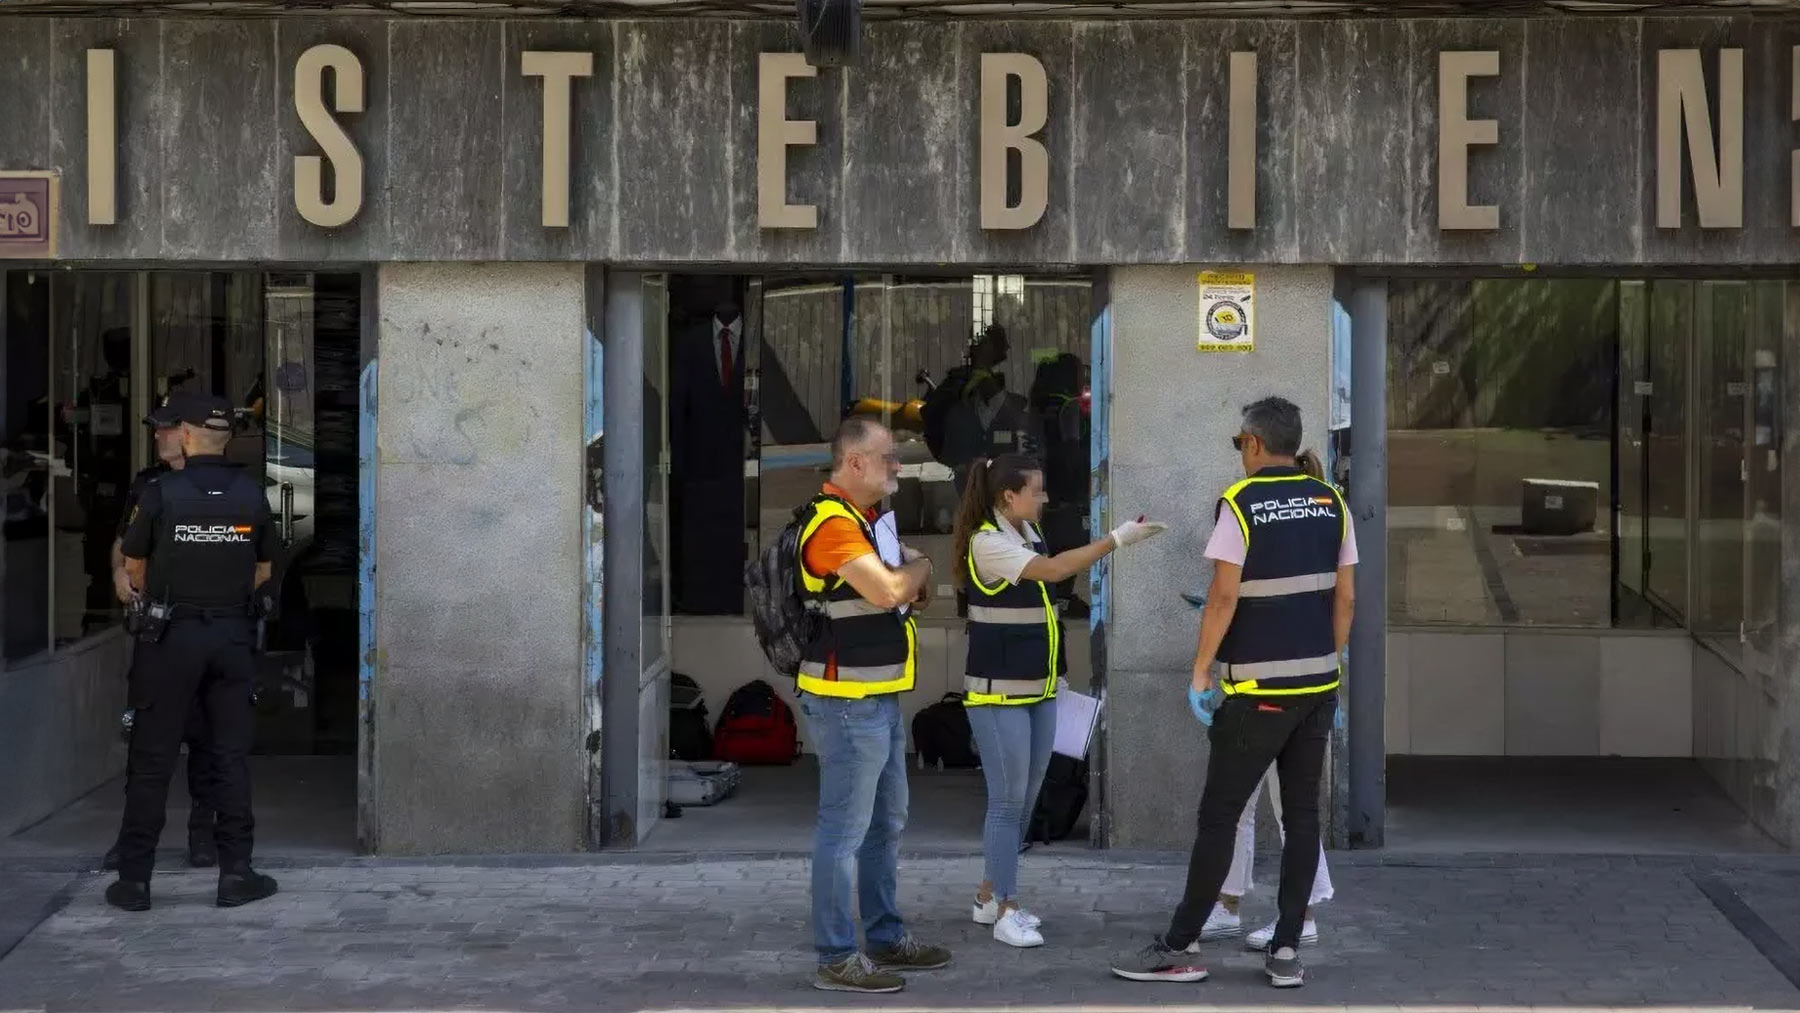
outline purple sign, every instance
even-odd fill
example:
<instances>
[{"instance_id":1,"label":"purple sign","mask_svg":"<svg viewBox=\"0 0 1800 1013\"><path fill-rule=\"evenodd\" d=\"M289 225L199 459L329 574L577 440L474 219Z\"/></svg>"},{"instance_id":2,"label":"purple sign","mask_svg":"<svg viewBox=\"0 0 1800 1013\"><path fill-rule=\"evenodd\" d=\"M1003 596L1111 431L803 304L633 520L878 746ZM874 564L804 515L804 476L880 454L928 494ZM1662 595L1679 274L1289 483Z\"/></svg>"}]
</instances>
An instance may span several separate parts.
<instances>
[{"instance_id":1,"label":"purple sign","mask_svg":"<svg viewBox=\"0 0 1800 1013\"><path fill-rule=\"evenodd\" d=\"M57 178L53 173L33 172L0 172L0 258L25 259L50 259L56 257Z\"/></svg>"}]
</instances>

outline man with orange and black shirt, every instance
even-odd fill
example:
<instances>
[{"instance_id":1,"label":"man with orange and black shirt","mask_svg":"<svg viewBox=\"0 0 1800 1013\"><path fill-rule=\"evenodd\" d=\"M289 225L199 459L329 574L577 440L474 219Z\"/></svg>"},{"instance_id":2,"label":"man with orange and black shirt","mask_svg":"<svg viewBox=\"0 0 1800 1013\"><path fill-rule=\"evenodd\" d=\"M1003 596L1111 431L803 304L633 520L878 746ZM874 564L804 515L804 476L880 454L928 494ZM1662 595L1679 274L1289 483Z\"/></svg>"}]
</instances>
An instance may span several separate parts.
<instances>
[{"instance_id":1,"label":"man with orange and black shirt","mask_svg":"<svg viewBox=\"0 0 1800 1013\"><path fill-rule=\"evenodd\" d=\"M819 604L827 618L804 652L795 683L820 766L820 797L812 864L812 917L819 968L813 983L819 989L866 993L899 992L905 981L893 972L932 970L950 964L950 951L918 942L907 931L897 903L897 860L908 807L905 729L898 696L915 685L916 637L910 607L925 601L932 565L920 552L903 546L898 566L881 559L872 526L878 504L898 488L899 462L892 433L878 423L854 417L844 422L832 443L832 473L802 524L799 574L805 595ZM855 914L859 905L868 952L858 951Z\"/></svg>"}]
</instances>

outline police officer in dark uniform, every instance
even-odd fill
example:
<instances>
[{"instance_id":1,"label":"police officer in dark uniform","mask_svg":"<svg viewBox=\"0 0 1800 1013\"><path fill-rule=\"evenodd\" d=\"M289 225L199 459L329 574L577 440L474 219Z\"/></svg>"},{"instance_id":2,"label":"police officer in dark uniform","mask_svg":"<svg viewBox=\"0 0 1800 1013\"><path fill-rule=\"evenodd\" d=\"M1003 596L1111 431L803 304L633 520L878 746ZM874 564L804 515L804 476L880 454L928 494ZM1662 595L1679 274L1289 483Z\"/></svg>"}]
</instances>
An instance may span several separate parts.
<instances>
[{"instance_id":1,"label":"police officer in dark uniform","mask_svg":"<svg viewBox=\"0 0 1800 1013\"><path fill-rule=\"evenodd\" d=\"M167 396L142 422L151 430L156 463L137 472L128 489L112 547L112 565L115 590L120 602L130 605L135 597L126 575L122 545L129 517L151 481L185 465L181 444L181 419ZM214 840L215 814L211 806L211 758L204 711L197 698L190 712L183 739L188 749L187 780L190 799L187 860L190 867L207 868L217 865L217 852ZM116 841L103 860L103 869L117 871L119 863L120 844ZM131 670L135 670L143 654L134 650ZM128 708L127 714L135 721L135 715Z\"/></svg>"},{"instance_id":2,"label":"police officer in dark uniform","mask_svg":"<svg viewBox=\"0 0 1800 1013\"><path fill-rule=\"evenodd\" d=\"M131 675L131 704L135 708L120 845L119 879L105 891L109 904L128 910L148 910L155 848L164 825L168 786L193 701L200 699L211 734L215 835L220 871L216 902L230 908L274 895L277 883L251 868L254 827L247 760L255 726L251 702L256 618L273 604L267 593L277 541L267 502L254 479L226 462L223 455L232 433L232 410L221 397L185 392L172 396L171 405L181 420L185 468L150 481L129 521L122 545L129 582L144 604L137 623L140 661Z\"/></svg>"},{"instance_id":3,"label":"police officer in dark uniform","mask_svg":"<svg viewBox=\"0 0 1800 1013\"><path fill-rule=\"evenodd\" d=\"M1265 956L1265 973L1274 987L1299 987L1305 980L1298 949L1320 853L1319 791L1341 678L1340 663L1354 617L1353 568L1358 558L1349 513L1340 491L1313 475L1303 464L1299 407L1273 396L1245 407L1241 431L1231 439L1248 476L1227 489L1217 505L1215 527L1205 553L1215 563L1189 689L1190 708L1210 730L1210 753L1184 895L1164 935L1113 962L1114 975L1137 981L1200 981L1208 975L1195 953L1202 929L1229 871L1238 819L1272 763L1278 771L1284 839L1278 900L1279 915ZM1214 712L1205 703L1217 692L1224 697Z\"/></svg>"}]
</instances>

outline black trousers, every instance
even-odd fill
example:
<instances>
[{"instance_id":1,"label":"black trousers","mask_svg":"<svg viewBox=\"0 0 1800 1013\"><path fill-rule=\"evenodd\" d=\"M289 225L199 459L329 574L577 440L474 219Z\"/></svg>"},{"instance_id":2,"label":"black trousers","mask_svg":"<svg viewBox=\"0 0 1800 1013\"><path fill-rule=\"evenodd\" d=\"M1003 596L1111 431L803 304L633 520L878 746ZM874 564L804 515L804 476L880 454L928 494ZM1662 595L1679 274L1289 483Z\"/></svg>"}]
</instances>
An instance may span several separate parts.
<instances>
[{"instance_id":1,"label":"black trousers","mask_svg":"<svg viewBox=\"0 0 1800 1013\"><path fill-rule=\"evenodd\" d=\"M165 824L168 787L195 701L200 705L209 731L200 756L210 784L204 788L217 815L213 830L222 871L233 871L250 864L254 829L247 759L255 730L251 696L254 682L253 625L248 619L185 619L172 621L160 643L140 643L132 675L131 701L136 710L129 751L125 810L120 833L120 876L128 881L148 881L154 866L154 852Z\"/></svg>"},{"instance_id":2,"label":"black trousers","mask_svg":"<svg viewBox=\"0 0 1800 1013\"><path fill-rule=\"evenodd\" d=\"M204 706L196 694L184 731L183 742L188 748L186 778L190 802L188 824L189 834L213 832L216 812L212 801L216 779ZM134 649L128 677L130 685L136 686L136 671L144 661L143 644L137 644ZM126 771L127 784L129 784L132 766L128 755Z\"/></svg>"},{"instance_id":3,"label":"black trousers","mask_svg":"<svg viewBox=\"0 0 1800 1013\"><path fill-rule=\"evenodd\" d=\"M1272 762L1276 765L1281 792L1284 842L1278 897L1279 913L1271 948L1297 947L1319 857L1320 826L1318 800L1324 760L1336 707L1336 692L1294 697L1230 696L1218 707L1210 733L1211 751L1184 893L1163 941L1172 948L1183 949L1197 939L1229 872L1238 821L1255 788Z\"/></svg>"}]
</instances>

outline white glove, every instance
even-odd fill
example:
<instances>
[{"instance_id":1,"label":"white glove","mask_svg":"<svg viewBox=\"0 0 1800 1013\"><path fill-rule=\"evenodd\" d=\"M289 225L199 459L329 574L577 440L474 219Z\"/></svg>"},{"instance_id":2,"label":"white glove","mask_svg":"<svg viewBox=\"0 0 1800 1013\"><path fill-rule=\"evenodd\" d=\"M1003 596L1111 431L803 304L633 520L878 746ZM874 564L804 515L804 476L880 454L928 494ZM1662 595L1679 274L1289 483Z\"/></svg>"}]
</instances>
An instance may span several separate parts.
<instances>
[{"instance_id":1,"label":"white glove","mask_svg":"<svg viewBox=\"0 0 1800 1013\"><path fill-rule=\"evenodd\" d=\"M1146 540L1166 530L1167 524L1156 522L1129 521L1112 530L1111 535L1117 549Z\"/></svg>"}]
</instances>

